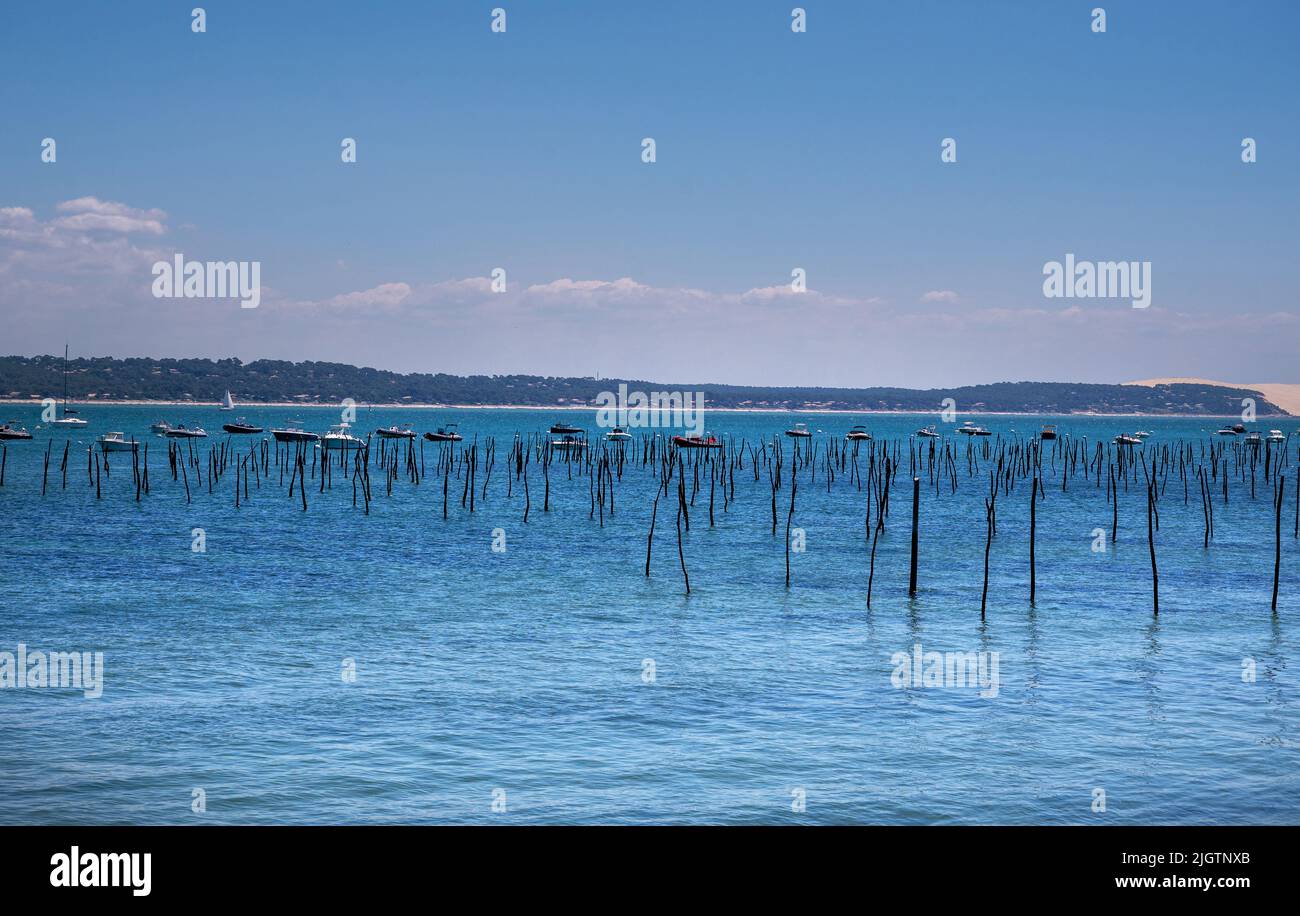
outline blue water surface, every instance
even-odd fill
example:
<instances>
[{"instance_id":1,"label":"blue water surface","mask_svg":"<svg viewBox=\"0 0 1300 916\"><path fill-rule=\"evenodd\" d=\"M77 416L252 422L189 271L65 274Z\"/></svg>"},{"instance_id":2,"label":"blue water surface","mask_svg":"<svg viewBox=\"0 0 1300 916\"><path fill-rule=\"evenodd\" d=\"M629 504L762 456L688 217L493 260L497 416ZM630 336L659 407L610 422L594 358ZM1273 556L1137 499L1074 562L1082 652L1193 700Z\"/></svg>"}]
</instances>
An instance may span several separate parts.
<instances>
[{"instance_id":1,"label":"blue water surface","mask_svg":"<svg viewBox=\"0 0 1300 916\"><path fill-rule=\"evenodd\" d=\"M231 416L211 408L85 407L85 431L40 429L36 408L9 407L36 439L8 445L0 505L0 650L103 651L104 694L94 699L75 689L0 688L0 822L117 824L512 823L1256 824L1300 821L1295 617L1300 616L1300 544L1293 535L1294 434L1284 497L1280 602L1270 611L1275 529L1271 482L1231 476L1228 501L1215 492L1215 537L1207 551L1199 484L1171 470L1158 509L1159 617L1153 616L1145 489L1139 475L1119 484L1118 543L1111 544L1106 482L1068 477L1049 447L1037 517L1037 605L1029 605L1029 483L999 496L985 619L981 619L988 461L969 476L966 438L939 424L959 450L957 492L921 471L919 594L907 596L911 501L906 437L937 417L712 413L710 429L753 445L804 419L819 449L858 422L904 447L868 608L867 492L849 474L801 471L792 525L807 539L785 588L787 483L778 495L780 526L773 537L767 472L755 483L748 453L725 512L719 487L710 528L708 473L703 473L682 545L692 592L686 596L677 550L675 493L659 506L649 579L643 573L656 478L635 459L616 482L614 513L591 517L591 481L561 463L550 467L550 511L544 511L541 467L530 467L528 523L521 480L507 493L506 455L514 436L545 432L553 411L360 409L359 430L410 421L421 431L456 420L469 441L496 438L497 462L472 511L460 504L464 483L452 473L446 520L434 444L424 444L427 477L414 486L400 469L390 497L381 470L372 467L369 516L338 468L325 493L310 479L306 513L275 471L235 507L233 470L213 490L191 478L192 503L167 471L166 442L147 433L154 419L205 424L204 457ZM997 696L966 686L895 685L893 655L922 651L999 653ZM1062 433L1094 443L1139 426L1152 432L1145 454L1180 440L1208 449L1220 420L1057 417ZM108 429L148 440L152 493L136 502L128 455L113 455L98 498L86 472L87 445ZM322 432L338 410L248 407L237 412L270 428L296 417ZM1048 417L983 417L992 447L1034 436ZM72 440L66 489L58 469L65 441ZM52 439L48 492L41 496L42 460ZM204 529L206 552L193 551L194 528ZM564 413L597 433L591 414Z\"/></svg>"}]
</instances>

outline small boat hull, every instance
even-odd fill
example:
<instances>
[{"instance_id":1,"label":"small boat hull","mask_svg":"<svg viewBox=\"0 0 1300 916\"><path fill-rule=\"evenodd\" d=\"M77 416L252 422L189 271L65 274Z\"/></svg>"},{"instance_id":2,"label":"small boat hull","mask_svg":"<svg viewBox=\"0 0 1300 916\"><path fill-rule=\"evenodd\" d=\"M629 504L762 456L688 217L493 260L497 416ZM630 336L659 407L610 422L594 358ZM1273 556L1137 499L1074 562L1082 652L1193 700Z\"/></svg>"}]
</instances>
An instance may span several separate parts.
<instances>
[{"instance_id":1,"label":"small boat hull","mask_svg":"<svg viewBox=\"0 0 1300 916\"><path fill-rule=\"evenodd\" d=\"M263 428L244 424L231 423L227 424L223 424L223 430L228 433L241 435L244 434L257 434L263 432Z\"/></svg>"},{"instance_id":2,"label":"small boat hull","mask_svg":"<svg viewBox=\"0 0 1300 916\"><path fill-rule=\"evenodd\" d=\"M672 438L673 444L679 448L700 449L714 449L721 448L721 443L715 437L711 436L705 438L699 437L678 435Z\"/></svg>"},{"instance_id":3,"label":"small boat hull","mask_svg":"<svg viewBox=\"0 0 1300 916\"><path fill-rule=\"evenodd\" d=\"M300 430L277 430L273 429L271 432L276 441L286 443L313 442L319 440L319 435L317 434Z\"/></svg>"}]
</instances>

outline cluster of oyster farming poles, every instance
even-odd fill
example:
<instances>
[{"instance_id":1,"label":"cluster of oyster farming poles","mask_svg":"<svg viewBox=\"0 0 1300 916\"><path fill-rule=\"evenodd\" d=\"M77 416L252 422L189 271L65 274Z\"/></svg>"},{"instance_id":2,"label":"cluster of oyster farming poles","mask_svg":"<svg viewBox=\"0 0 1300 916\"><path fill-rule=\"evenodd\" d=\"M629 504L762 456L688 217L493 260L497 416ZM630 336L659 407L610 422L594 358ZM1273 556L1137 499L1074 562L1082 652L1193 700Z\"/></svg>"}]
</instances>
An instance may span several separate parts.
<instances>
[{"instance_id":1,"label":"cluster of oyster farming poles","mask_svg":"<svg viewBox=\"0 0 1300 916\"><path fill-rule=\"evenodd\" d=\"M784 586L791 587L791 530L797 515L799 486L821 486L859 500L863 521L864 590L868 609L872 601L877 543L890 518L891 496L897 486L911 484L909 595L916 595L922 491L956 495L961 482L982 488L985 544L981 617L986 613L991 546L998 533L999 502L1025 498L1029 505L1029 603L1037 598L1036 525L1040 508L1053 488L1087 487L1103 495L1109 506L1111 543L1120 538L1119 493L1144 487L1153 613L1159 615L1158 533L1162 505L1172 500L1189 509L1195 499L1203 521L1203 548L1213 544L1216 505L1229 506L1232 480L1255 501L1261 493L1273 498L1274 558L1271 608L1277 607L1289 447L1181 439L1137 448L1062 435L1053 440L1010 438L931 439L784 441L780 434L753 443L728 436L709 448L680 448L660 434L642 433L632 440L560 443L536 433L515 435L503 456L494 437L468 443L443 442L426 452L425 441L370 439L356 446L322 450L311 444L260 440L243 449L231 438L196 448L193 440L167 441L164 472L189 505L196 495L229 495L236 509L266 490L283 494L303 511L340 486L351 489L352 507L369 516L376 475L384 498L393 498L395 484L432 484L440 493L440 512L445 520L457 500L469 514L489 499L490 485L517 506L524 524L533 512L553 512L552 477L588 481L588 518L604 529L606 516L614 517L619 487L636 475L654 485L643 574L648 578L661 510L676 532L675 545L686 595L691 589L683 532L705 521L713 528L737 500L737 478L741 479L741 498L770 500L770 536L785 530ZM40 496L49 496L51 461L56 459L59 489L67 490L70 470L76 481L71 439L54 455L51 439L44 455ZM153 496L149 441L129 450L134 500ZM85 449L87 483L102 500L104 481L119 463L93 444ZM1300 487L1294 487L1293 537L1300 538ZM0 445L0 487L4 486L9 448Z\"/></svg>"}]
</instances>

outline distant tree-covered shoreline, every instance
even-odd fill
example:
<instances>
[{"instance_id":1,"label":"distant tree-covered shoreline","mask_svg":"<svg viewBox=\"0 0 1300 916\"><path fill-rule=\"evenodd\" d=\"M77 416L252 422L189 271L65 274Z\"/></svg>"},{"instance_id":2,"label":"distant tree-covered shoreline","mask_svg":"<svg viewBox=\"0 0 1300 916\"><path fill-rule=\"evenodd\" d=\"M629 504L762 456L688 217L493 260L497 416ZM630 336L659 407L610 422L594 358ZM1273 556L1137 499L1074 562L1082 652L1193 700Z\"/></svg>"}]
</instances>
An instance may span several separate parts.
<instances>
[{"instance_id":1,"label":"distant tree-covered shoreline","mask_svg":"<svg viewBox=\"0 0 1300 916\"><path fill-rule=\"evenodd\" d=\"M1022 381L924 390L889 387L843 388L727 385L703 382L671 383L638 380L512 375L459 376L442 373L398 373L337 363L307 361L170 359L91 357L68 361L68 394L75 400L98 402L133 400L214 403L229 389L241 403L292 402L306 404L334 404L348 397L360 404L384 405L410 403L552 407L593 405L600 392L615 391L622 382L632 391L704 391L707 405L715 409L836 410L934 412L945 398L953 398L962 413L1022 412L1047 414L1102 413L1234 415L1240 413L1242 398L1255 398L1258 416L1288 415L1256 390L1196 384L1173 384L1153 386ZM61 396L63 389L62 356L0 357L0 398L23 399Z\"/></svg>"}]
</instances>

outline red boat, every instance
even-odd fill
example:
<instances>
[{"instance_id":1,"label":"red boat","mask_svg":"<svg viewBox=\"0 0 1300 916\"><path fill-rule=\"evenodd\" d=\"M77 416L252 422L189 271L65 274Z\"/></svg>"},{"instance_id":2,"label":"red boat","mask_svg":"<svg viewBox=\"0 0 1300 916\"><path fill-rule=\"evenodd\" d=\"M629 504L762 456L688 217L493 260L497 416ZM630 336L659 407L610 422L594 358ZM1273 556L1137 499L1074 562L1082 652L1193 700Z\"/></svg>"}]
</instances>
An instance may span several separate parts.
<instances>
[{"instance_id":1,"label":"red boat","mask_svg":"<svg viewBox=\"0 0 1300 916\"><path fill-rule=\"evenodd\" d=\"M677 435L672 438L673 444L680 448L721 448L722 443L713 435L704 436L693 436Z\"/></svg>"}]
</instances>

